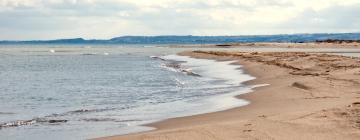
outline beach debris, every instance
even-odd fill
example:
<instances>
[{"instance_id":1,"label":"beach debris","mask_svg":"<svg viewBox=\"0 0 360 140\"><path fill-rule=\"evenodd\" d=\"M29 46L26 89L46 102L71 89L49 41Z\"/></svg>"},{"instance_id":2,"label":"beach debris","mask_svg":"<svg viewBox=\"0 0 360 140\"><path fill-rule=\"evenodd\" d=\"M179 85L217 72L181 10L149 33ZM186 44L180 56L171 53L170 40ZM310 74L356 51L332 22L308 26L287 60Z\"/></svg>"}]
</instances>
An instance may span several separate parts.
<instances>
[{"instance_id":1,"label":"beach debris","mask_svg":"<svg viewBox=\"0 0 360 140\"><path fill-rule=\"evenodd\" d=\"M322 73L312 72L306 71L302 71L298 70L300 71L293 71L289 73L293 75L308 76L315 76L326 75L330 75L327 73Z\"/></svg>"},{"instance_id":2,"label":"beach debris","mask_svg":"<svg viewBox=\"0 0 360 140\"><path fill-rule=\"evenodd\" d=\"M223 47L229 47L233 45L230 44L218 44L214 46Z\"/></svg>"},{"instance_id":3,"label":"beach debris","mask_svg":"<svg viewBox=\"0 0 360 140\"><path fill-rule=\"evenodd\" d=\"M164 61L166 61L166 63L164 65L167 67L175 69L175 70L186 74L192 76L200 77L201 75L194 72L190 69L189 68L185 69L187 68L182 68L181 65L182 61L167 60L158 56L150 56L150 58L157 59Z\"/></svg>"},{"instance_id":4,"label":"beach debris","mask_svg":"<svg viewBox=\"0 0 360 140\"><path fill-rule=\"evenodd\" d=\"M200 77L202 76L198 74L194 72L193 73L191 69L182 69L181 71L186 74L192 76Z\"/></svg>"},{"instance_id":5,"label":"beach debris","mask_svg":"<svg viewBox=\"0 0 360 140\"><path fill-rule=\"evenodd\" d=\"M204 55L213 55L218 56L243 58L249 61L253 61L267 64L268 65L272 65L292 70L290 74L294 75L305 76L328 76L332 72L339 69L352 70L360 68L359 60L356 60L355 57L342 56L338 55L320 54L314 54L302 52L254 52L250 53L246 52L236 52L214 51L193 51L193 53Z\"/></svg>"},{"instance_id":6,"label":"beach debris","mask_svg":"<svg viewBox=\"0 0 360 140\"><path fill-rule=\"evenodd\" d=\"M161 61L166 61L166 59L162 58L159 56L150 56L150 58L154 59L163 60Z\"/></svg>"},{"instance_id":7,"label":"beach debris","mask_svg":"<svg viewBox=\"0 0 360 140\"><path fill-rule=\"evenodd\" d=\"M360 43L360 40L349 40L335 39L327 39L325 40L317 40L314 42L319 43L333 43L337 44L348 43Z\"/></svg>"},{"instance_id":8,"label":"beach debris","mask_svg":"<svg viewBox=\"0 0 360 140\"><path fill-rule=\"evenodd\" d=\"M51 49L50 48L49 52L53 53L57 52L55 50Z\"/></svg>"},{"instance_id":9,"label":"beach debris","mask_svg":"<svg viewBox=\"0 0 360 140\"><path fill-rule=\"evenodd\" d=\"M351 105L351 107L360 107L360 102L353 102Z\"/></svg>"},{"instance_id":10,"label":"beach debris","mask_svg":"<svg viewBox=\"0 0 360 140\"><path fill-rule=\"evenodd\" d=\"M254 130L249 129L247 130L243 130L243 132L252 132Z\"/></svg>"},{"instance_id":11,"label":"beach debris","mask_svg":"<svg viewBox=\"0 0 360 140\"><path fill-rule=\"evenodd\" d=\"M306 99L327 99L336 98L340 98L340 97L326 96L314 97L312 94L311 96L313 97L307 98L303 98Z\"/></svg>"},{"instance_id":12,"label":"beach debris","mask_svg":"<svg viewBox=\"0 0 360 140\"><path fill-rule=\"evenodd\" d=\"M97 53L84 53L81 55L97 55Z\"/></svg>"},{"instance_id":13,"label":"beach debris","mask_svg":"<svg viewBox=\"0 0 360 140\"><path fill-rule=\"evenodd\" d=\"M46 122L51 123L64 123L68 121L69 120L49 120Z\"/></svg>"},{"instance_id":14,"label":"beach debris","mask_svg":"<svg viewBox=\"0 0 360 140\"><path fill-rule=\"evenodd\" d=\"M256 85L252 85L251 88L256 88L268 86L271 84L258 84Z\"/></svg>"},{"instance_id":15,"label":"beach debris","mask_svg":"<svg viewBox=\"0 0 360 140\"><path fill-rule=\"evenodd\" d=\"M307 90L311 89L311 87L305 85L305 84L298 82L294 82L291 86L295 87L300 89Z\"/></svg>"},{"instance_id":16,"label":"beach debris","mask_svg":"<svg viewBox=\"0 0 360 140\"><path fill-rule=\"evenodd\" d=\"M80 109L78 110L70 111L68 112L73 113L86 112L90 112L92 110L88 109Z\"/></svg>"},{"instance_id":17,"label":"beach debris","mask_svg":"<svg viewBox=\"0 0 360 140\"><path fill-rule=\"evenodd\" d=\"M249 123L247 124L243 125L245 126L251 126L253 124Z\"/></svg>"},{"instance_id":18,"label":"beach debris","mask_svg":"<svg viewBox=\"0 0 360 140\"><path fill-rule=\"evenodd\" d=\"M176 69L180 69L181 67L182 66L178 63L172 62L168 63L166 63L165 66L168 67Z\"/></svg>"},{"instance_id":19,"label":"beach debris","mask_svg":"<svg viewBox=\"0 0 360 140\"><path fill-rule=\"evenodd\" d=\"M360 102L353 102L345 108L334 108L327 111L338 117L344 119L344 121L346 121L351 124L352 127L358 129L360 129Z\"/></svg>"}]
</instances>

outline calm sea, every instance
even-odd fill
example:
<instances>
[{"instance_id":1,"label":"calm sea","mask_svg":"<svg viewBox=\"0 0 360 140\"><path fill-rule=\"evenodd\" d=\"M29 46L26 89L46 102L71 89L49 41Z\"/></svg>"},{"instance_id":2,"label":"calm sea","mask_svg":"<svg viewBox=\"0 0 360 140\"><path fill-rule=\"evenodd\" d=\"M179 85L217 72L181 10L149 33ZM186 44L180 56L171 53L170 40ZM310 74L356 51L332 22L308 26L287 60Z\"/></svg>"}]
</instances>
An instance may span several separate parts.
<instances>
[{"instance_id":1,"label":"calm sea","mask_svg":"<svg viewBox=\"0 0 360 140\"><path fill-rule=\"evenodd\" d=\"M88 46L8 46L0 48L0 139L13 140L25 139L30 140L48 139L57 140L75 140L130 133L154 129L140 125L169 118L198 114L227 109L247 104L247 102L233 98L233 96L251 91L251 88L240 83L254 78L243 73L238 65L228 65L232 62L218 62L210 60L196 59L173 55L185 49L171 49L146 46L133 46L129 47L119 46L98 46L94 47ZM161 59L152 57L160 55Z\"/></svg>"}]
</instances>

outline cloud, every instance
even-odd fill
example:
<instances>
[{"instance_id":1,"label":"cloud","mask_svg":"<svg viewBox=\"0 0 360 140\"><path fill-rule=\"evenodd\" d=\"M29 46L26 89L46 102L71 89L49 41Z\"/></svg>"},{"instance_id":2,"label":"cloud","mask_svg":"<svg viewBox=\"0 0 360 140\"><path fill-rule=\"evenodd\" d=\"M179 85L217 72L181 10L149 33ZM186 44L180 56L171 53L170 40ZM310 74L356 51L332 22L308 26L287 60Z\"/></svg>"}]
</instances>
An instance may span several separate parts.
<instances>
[{"instance_id":1,"label":"cloud","mask_svg":"<svg viewBox=\"0 0 360 140\"><path fill-rule=\"evenodd\" d=\"M359 16L360 10L360 4L356 4L347 6L341 5L336 5L317 11L311 8L306 9L297 16L291 19L286 22L281 24L281 27L286 28L290 30L295 30L303 32L358 32L360 28L360 20Z\"/></svg>"},{"instance_id":2,"label":"cloud","mask_svg":"<svg viewBox=\"0 0 360 140\"><path fill-rule=\"evenodd\" d=\"M315 0L311 1L295 0L151 0L65 0L0 0L0 40L7 39L13 40L22 39L47 39L79 37L104 39L122 35L186 35L190 34L197 35L231 35L254 34L267 34L309 32L342 32L359 31L359 21L358 14L360 9L358 0Z\"/></svg>"}]
</instances>

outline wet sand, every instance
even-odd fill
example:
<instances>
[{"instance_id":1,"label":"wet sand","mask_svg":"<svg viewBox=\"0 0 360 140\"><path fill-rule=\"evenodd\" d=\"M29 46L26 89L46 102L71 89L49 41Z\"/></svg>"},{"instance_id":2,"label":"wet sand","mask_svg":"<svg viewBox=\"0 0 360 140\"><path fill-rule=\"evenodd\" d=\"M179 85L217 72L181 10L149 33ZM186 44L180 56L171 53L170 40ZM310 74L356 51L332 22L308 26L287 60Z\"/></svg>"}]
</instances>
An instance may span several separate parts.
<instances>
[{"instance_id":1,"label":"wet sand","mask_svg":"<svg viewBox=\"0 0 360 140\"><path fill-rule=\"evenodd\" d=\"M201 139L211 140L220 139L281 139L285 140L292 139L315 139L319 140L338 139L360 139L360 58L356 58L333 55L321 54L315 54L300 52L266 52L260 53L256 52L196 51L187 51L179 54L198 58L215 59L220 61L227 60L237 60L237 64L243 65L246 72L253 76L257 77L257 79L246 83L250 85L261 84L271 84L268 86L256 88L254 92L238 96L238 98L245 99L251 102L249 105L224 111L193 116L176 118L148 125L159 129L152 131L120 136L113 136L98 139L109 140L145 140L170 140L174 139L178 140Z\"/></svg>"}]
</instances>

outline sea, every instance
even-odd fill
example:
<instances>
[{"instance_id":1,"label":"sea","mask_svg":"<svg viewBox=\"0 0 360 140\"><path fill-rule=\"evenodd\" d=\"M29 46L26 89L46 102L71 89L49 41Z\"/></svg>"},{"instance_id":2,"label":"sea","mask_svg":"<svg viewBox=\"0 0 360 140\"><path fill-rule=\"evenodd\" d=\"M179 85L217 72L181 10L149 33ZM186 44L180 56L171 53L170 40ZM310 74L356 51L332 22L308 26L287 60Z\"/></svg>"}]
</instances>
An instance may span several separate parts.
<instances>
[{"instance_id":1,"label":"sea","mask_svg":"<svg viewBox=\"0 0 360 140\"><path fill-rule=\"evenodd\" d=\"M205 48L169 48L165 46L158 47L146 44L144 45L17 45L0 46L0 140L80 140L154 130L155 128L144 126L146 124L177 117L188 116L224 110L249 104L249 101L235 98L236 95L250 93L255 86L246 85L243 83L256 78L244 72L241 65L233 65L234 61L218 61L203 59L196 59L185 56L175 55L179 52L195 50L209 50ZM297 49L275 48L250 48L232 49L228 48L225 50L246 51L295 51L316 52L320 51L350 56L360 56L359 49Z\"/></svg>"},{"instance_id":2,"label":"sea","mask_svg":"<svg viewBox=\"0 0 360 140\"><path fill-rule=\"evenodd\" d=\"M176 55L176 53L190 49L158 47L150 45L114 46L58 45L47 45L31 46L22 45L18 46L0 46L0 140L43 140L47 139L58 140L79 140L146 131L156 129L142 125L171 118L187 116L224 110L249 104L246 100L236 99L234 96L251 92L253 87L242 83L256 78L244 73L241 65L232 65L233 61L218 61L202 59L196 59L185 56Z\"/></svg>"}]
</instances>

